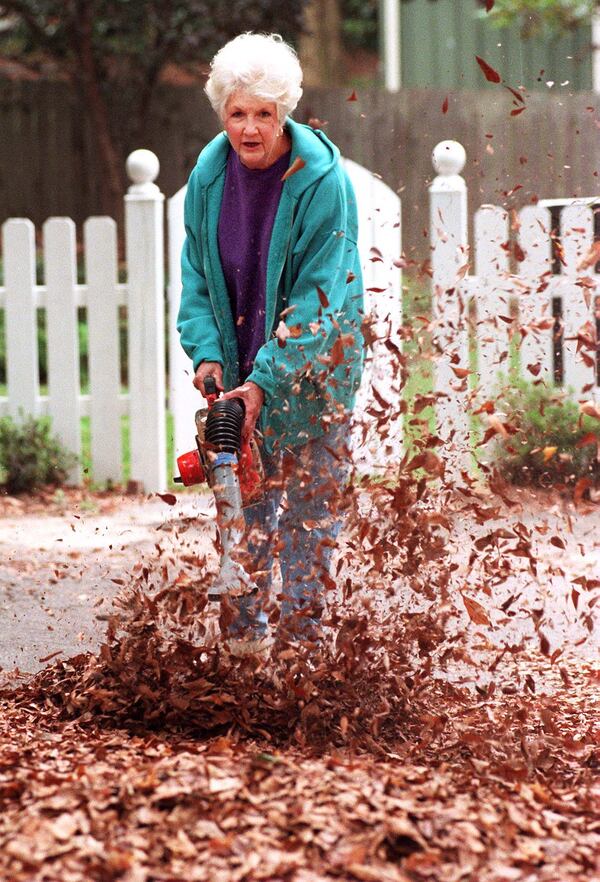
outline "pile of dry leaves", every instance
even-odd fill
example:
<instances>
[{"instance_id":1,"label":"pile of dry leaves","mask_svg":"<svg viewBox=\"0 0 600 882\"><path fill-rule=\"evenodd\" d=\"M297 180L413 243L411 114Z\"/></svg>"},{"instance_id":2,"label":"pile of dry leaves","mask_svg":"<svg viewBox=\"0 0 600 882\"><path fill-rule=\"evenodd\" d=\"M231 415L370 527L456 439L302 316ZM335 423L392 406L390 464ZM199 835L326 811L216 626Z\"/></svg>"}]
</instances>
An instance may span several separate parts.
<instances>
[{"instance_id":1,"label":"pile of dry leaves","mask_svg":"<svg viewBox=\"0 0 600 882\"><path fill-rule=\"evenodd\" d=\"M0 878L11 880L162 882L169 880L320 882L324 880L370 880L374 882L558 880L569 882L600 878L600 728L597 673L539 653L539 645L476 653L465 645L449 590L453 566L444 553L444 536L452 526L447 504L432 504L425 479L413 480L410 468L391 485L376 485L356 501L331 585L325 641L318 654L306 647L280 648L270 660L232 659L209 634L205 589L211 567L183 542L179 559L166 559L158 543L155 565L141 567L119 601L100 652L55 663L17 689L4 691L0 751ZM394 596L403 586L423 602L408 609L395 607ZM467 661L472 665L468 684L439 674ZM484 606L473 600L468 612L473 621L487 622ZM432 458L417 467L438 468Z\"/></svg>"}]
</instances>

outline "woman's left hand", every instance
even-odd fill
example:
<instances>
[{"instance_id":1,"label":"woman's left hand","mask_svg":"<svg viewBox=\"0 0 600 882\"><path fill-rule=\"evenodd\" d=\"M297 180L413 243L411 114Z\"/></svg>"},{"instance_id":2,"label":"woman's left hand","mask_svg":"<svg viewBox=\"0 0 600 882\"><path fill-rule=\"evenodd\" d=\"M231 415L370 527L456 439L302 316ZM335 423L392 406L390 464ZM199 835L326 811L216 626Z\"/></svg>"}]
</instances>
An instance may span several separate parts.
<instances>
[{"instance_id":1,"label":"woman's left hand","mask_svg":"<svg viewBox=\"0 0 600 882\"><path fill-rule=\"evenodd\" d=\"M222 396L222 400L237 398L243 399L245 409L245 417L242 432L242 441L249 441L252 437L264 400L264 393L260 386L250 380Z\"/></svg>"}]
</instances>

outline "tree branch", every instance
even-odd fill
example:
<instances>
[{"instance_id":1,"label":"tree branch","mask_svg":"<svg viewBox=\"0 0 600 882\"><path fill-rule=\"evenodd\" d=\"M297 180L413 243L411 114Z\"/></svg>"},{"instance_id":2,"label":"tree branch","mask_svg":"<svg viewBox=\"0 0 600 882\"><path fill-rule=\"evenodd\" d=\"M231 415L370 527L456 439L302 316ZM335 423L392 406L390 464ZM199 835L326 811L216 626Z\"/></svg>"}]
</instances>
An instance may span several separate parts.
<instances>
[{"instance_id":1,"label":"tree branch","mask_svg":"<svg viewBox=\"0 0 600 882\"><path fill-rule=\"evenodd\" d=\"M6 16L17 15L30 32L33 39L38 45L53 52L59 44L58 40L47 33L42 24L40 24L33 11L24 0L5 0L0 6L0 12Z\"/></svg>"}]
</instances>

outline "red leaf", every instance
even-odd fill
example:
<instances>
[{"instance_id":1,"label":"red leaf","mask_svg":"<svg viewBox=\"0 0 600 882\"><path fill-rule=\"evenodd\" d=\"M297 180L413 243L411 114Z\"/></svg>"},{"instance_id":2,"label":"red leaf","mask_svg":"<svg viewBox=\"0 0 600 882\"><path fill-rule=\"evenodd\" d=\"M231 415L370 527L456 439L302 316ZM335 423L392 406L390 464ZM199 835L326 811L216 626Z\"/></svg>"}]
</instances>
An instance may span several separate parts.
<instances>
[{"instance_id":1,"label":"red leaf","mask_svg":"<svg viewBox=\"0 0 600 882\"><path fill-rule=\"evenodd\" d=\"M304 160L299 156L298 156L291 165L281 177L281 181L283 182L299 171L304 168L306 164Z\"/></svg>"},{"instance_id":2,"label":"red leaf","mask_svg":"<svg viewBox=\"0 0 600 882\"><path fill-rule=\"evenodd\" d=\"M574 502L576 505L580 503L589 487L593 484L589 477L582 477L578 479L575 485L574 492Z\"/></svg>"},{"instance_id":3,"label":"red leaf","mask_svg":"<svg viewBox=\"0 0 600 882\"><path fill-rule=\"evenodd\" d=\"M488 81L494 83L501 83L501 77L499 73L495 70L482 58L476 55L476 60L485 76Z\"/></svg>"},{"instance_id":4,"label":"red leaf","mask_svg":"<svg viewBox=\"0 0 600 882\"><path fill-rule=\"evenodd\" d=\"M566 547L564 541L560 537L556 536L552 536L549 541L554 546L561 549L565 549Z\"/></svg>"},{"instance_id":5,"label":"red leaf","mask_svg":"<svg viewBox=\"0 0 600 882\"><path fill-rule=\"evenodd\" d=\"M517 90L506 84L505 83L505 87L521 104L525 104L525 100L521 93Z\"/></svg>"},{"instance_id":6,"label":"red leaf","mask_svg":"<svg viewBox=\"0 0 600 882\"><path fill-rule=\"evenodd\" d=\"M486 12L490 12L494 6L495 0L486 0Z\"/></svg>"},{"instance_id":7,"label":"red leaf","mask_svg":"<svg viewBox=\"0 0 600 882\"><path fill-rule=\"evenodd\" d=\"M449 102L448 96L446 96L442 104L442 114L446 114L448 110Z\"/></svg>"},{"instance_id":8,"label":"red leaf","mask_svg":"<svg viewBox=\"0 0 600 882\"><path fill-rule=\"evenodd\" d=\"M524 106L519 108L518 108L511 111L511 116L516 116L522 113L526 108Z\"/></svg>"},{"instance_id":9,"label":"red leaf","mask_svg":"<svg viewBox=\"0 0 600 882\"><path fill-rule=\"evenodd\" d=\"M355 90L353 90L351 94L346 100L349 101L357 101L358 99L357 95Z\"/></svg>"},{"instance_id":10,"label":"red leaf","mask_svg":"<svg viewBox=\"0 0 600 882\"><path fill-rule=\"evenodd\" d=\"M324 291L317 285L317 291L320 303L323 308L327 308L329 305L329 301Z\"/></svg>"},{"instance_id":11,"label":"red leaf","mask_svg":"<svg viewBox=\"0 0 600 882\"><path fill-rule=\"evenodd\" d=\"M490 625L491 623L485 610L478 602L462 593L462 595L464 604L467 612L470 618L475 624L482 625Z\"/></svg>"},{"instance_id":12,"label":"red leaf","mask_svg":"<svg viewBox=\"0 0 600 882\"><path fill-rule=\"evenodd\" d=\"M171 493L163 493L165 494L158 493L156 495L169 505L176 505L177 499L175 495Z\"/></svg>"}]
</instances>

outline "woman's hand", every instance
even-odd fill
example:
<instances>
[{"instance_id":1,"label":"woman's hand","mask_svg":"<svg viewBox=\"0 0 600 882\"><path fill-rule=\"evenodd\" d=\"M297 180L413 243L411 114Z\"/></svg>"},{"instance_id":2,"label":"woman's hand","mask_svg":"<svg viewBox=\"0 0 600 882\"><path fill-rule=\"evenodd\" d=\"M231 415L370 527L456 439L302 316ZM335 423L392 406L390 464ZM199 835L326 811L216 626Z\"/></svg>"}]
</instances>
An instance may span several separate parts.
<instances>
[{"instance_id":1,"label":"woman's hand","mask_svg":"<svg viewBox=\"0 0 600 882\"><path fill-rule=\"evenodd\" d=\"M249 441L252 437L264 400L264 393L260 386L251 381L249 381L234 389L222 396L223 400L235 398L239 398L243 400L245 407L245 418L242 430L242 441Z\"/></svg>"},{"instance_id":2,"label":"woman's hand","mask_svg":"<svg viewBox=\"0 0 600 882\"><path fill-rule=\"evenodd\" d=\"M221 364L217 362L213 362L205 361L200 364L197 369L193 381L193 385L206 397L204 382L207 377L213 377L216 383L217 389L220 393L224 390L223 383L223 369Z\"/></svg>"}]
</instances>

